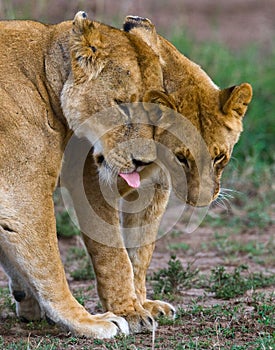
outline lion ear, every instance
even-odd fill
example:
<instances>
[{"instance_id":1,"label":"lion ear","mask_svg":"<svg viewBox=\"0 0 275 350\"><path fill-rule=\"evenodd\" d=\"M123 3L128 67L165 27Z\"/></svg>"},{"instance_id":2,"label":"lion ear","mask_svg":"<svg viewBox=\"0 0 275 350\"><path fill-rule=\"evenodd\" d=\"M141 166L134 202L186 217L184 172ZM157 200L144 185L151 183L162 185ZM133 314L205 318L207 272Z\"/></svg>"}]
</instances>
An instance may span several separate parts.
<instances>
[{"instance_id":1,"label":"lion ear","mask_svg":"<svg viewBox=\"0 0 275 350\"><path fill-rule=\"evenodd\" d=\"M173 113L176 109L174 100L173 100L172 96L160 91L152 90L147 92L144 96L143 101L145 109L148 111L150 120L154 125L159 126L163 128L168 128L172 124L174 117L174 113Z\"/></svg>"},{"instance_id":2,"label":"lion ear","mask_svg":"<svg viewBox=\"0 0 275 350\"><path fill-rule=\"evenodd\" d=\"M78 11L80 12L77 12L74 18L73 23L73 27L72 29L75 34L84 34L84 33L87 28L89 22L88 19L87 13L83 11Z\"/></svg>"},{"instance_id":3,"label":"lion ear","mask_svg":"<svg viewBox=\"0 0 275 350\"><path fill-rule=\"evenodd\" d=\"M158 43L158 36L155 27L151 21L149 19L136 16L127 16L125 19L123 26L123 30L137 36L143 40L147 45L151 47L154 52L158 55L159 55Z\"/></svg>"},{"instance_id":4,"label":"lion ear","mask_svg":"<svg viewBox=\"0 0 275 350\"><path fill-rule=\"evenodd\" d=\"M241 118L245 115L248 105L252 98L252 89L251 85L247 83L243 83L242 85L236 86L231 87L220 91L220 102L223 113L227 114L231 112L236 116Z\"/></svg>"},{"instance_id":5,"label":"lion ear","mask_svg":"<svg viewBox=\"0 0 275 350\"><path fill-rule=\"evenodd\" d=\"M156 90L151 90L146 92L143 98L143 102L158 104L164 106L165 106L171 109L176 110L175 102L174 101L173 97L164 92Z\"/></svg>"},{"instance_id":6,"label":"lion ear","mask_svg":"<svg viewBox=\"0 0 275 350\"><path fill-rule=\"evenodd\" d=\"M72 30L70 39L71 51L71 56L74 74L80 69L91 79L95 78L99 75L103 68L105 64L105 59L107 55L107 51L104 45L99 28L100 24L89 20L87 15L84 11L80 11L75 15L72 26Z\"/></svg>"}]
</instances>

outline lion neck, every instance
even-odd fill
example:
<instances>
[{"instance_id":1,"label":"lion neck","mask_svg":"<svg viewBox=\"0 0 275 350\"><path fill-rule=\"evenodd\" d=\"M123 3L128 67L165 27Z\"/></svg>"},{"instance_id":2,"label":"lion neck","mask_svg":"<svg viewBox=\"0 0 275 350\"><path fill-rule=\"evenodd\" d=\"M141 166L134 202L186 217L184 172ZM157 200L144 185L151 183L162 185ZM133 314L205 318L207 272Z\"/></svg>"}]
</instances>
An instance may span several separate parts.
<instances>
[{"instance_id":1,"label":"lion neck","mask_svg":"<svg viewBox=\"0 0 275 350\"><path fill-rule=\"evenodd\" d=\"M159 42L160 54L163 62L164 62L162 66L164 83L167 92L173 96L177 106L179 106L184 96L190 94L196 99L201 101L203 104L205 97L208 101L208 97L217 96L219 89L201 67L183 55L169 42L165 39L159 36Z\"/></svg>"}]
</instances>

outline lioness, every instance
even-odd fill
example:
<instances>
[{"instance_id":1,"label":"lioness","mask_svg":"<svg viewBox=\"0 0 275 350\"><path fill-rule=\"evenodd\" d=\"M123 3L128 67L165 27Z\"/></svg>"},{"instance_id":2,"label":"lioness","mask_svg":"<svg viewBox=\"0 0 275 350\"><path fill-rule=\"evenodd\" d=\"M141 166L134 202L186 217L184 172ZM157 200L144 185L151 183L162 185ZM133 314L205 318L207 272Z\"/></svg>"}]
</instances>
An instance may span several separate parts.
<instances>
[{"instance_id":1,"label":"lioness","mask_svg":"<svg viewBox=\"0 0 275 350\"><path fill-rule=\"evenodd\" d=\"M157 34L153 25L148 19L128 16L123 27L124 31L131 33L146 41L159 57L163 69L164 86L169 95L161 98L161 93L152 91L146 95L145 101L167 106L171 110L166 109L168 123L162 122L165 127L160 125L154 129L154 138L161 146L171 151L165 159L171 171L175 166L175 160L182 171L182 178L177 178L178 170L172 180L185 201L192 206L207 206L220 197L220 179L224 168L229 161L234 147L242 130L242 120L252 97L252 87L247 83L221 90L216 86L205 72L196 64L185 57L169 42ZM124 240L132 266L132 270L124 270L122 275L116 268L110 267L103 276L98 270L102 262L103 256L113 255L118 249L95 243L86 236L85 242L92 258L100 290L99 294L103 305L106 309L122 315L130 317L130 325L133 330L138 331L142 328L142 324L135 323L131 317L133 310L133 304L138 300L141 305L155 317L163 314L174 318L175 310L173 306L165 302L148 300L146 296L146 272L151 260L160 221L164 213L171 190L171 184L162 168L153 163L145 169L141 176L142 180L138 192L125 183L123 190L127 202L124 209L142 195L144 201L149 203L144 209L131 213L123 212L121 222L124 233ZM153 197L147 202L148 192L148 183L153 184L154 192ZM169 157L174 158L169 161Z\"/></svg>"},{"instance_id":2,"label":"lioness","mask_svg":"<svg viewBox=\"0 0 275 350\"><path fill-rule=\"evenodd\" d=\"M115 336L119 329L124 333L128 334L128 324L124 319L109 312L102 315L90 315L74 298L69 290L58 250L52 194L56 186L60 171L63 152L73 131L89 139L101 134L104 122L100 118L100 111L113 106L115 113L115 131L105 135L96 143L94 156L89 151L85 173L85 181L91 190L86 196L97 196L98 189L90 185L92 177L98 178L97 168L94 164L94 157L100 162L105 164L105 170L99 174L108 181L108 170L125 177L138 168L142 172L147 163L154 162L156 155L151 125L147 125L147 115L145 110L139 111L139 123L134 125L129 111L118 108L117 104L142 101L144 96L151 90L163 90L161 69L158 56L144 41L136 36L90 20L84 12L79 12L74 20L50 26L30 21L0 21L0 146L0 260L10 280L10 289L16 301L17 315L23 319L34 320L44 316L65 327L75 334L105 338ZM94 261L99 263L97 267L98 278L106 272L113 274L119 266L125 266L125 276L130 275L131 265L126 250L121 249L121 255L101 255L97 258L95 245ZM121 147L110 158L106 157L113 145L132 138L137 140L138 148L133 141L129 147ZM137 315L146 322L153 322L148 311L142 309ZM118 225L115 217L111 217L115 230ZM91 122L90 117L97 113L96 122ZM112 124L111 120L102 114L102 118ZM134 288L130 283L132 294L136 300Z\"/></svg>"},{"instance_id":3,"label":"lioness","mask_svg":"<svg viewBox=\"0 0 275 350\"><path fill-rule=\"evenodd\" d=\"M173 152L179 164L183 168L186 178L186 202L192 206L207 206L224 195L220 192L220 181L223 170L229 161L235 144L236 144L243 129L242 122L248 106L252 98L252 88L250 84L246 83L220 90L200 67L180 53L172 44L156 33L154 26L149 20L143 18L128 16L123 26L124 30L143 38L155 51L159 55L162 66L165 90L169 93L169 97L173 102L170 106L176 106L177 115L176 122L165 130L157 128L154 138ZM155 316L159 314L173 315L173 309L161 302L147 300L145 283L146 271L151 259L154 243L130 249L129 254L133 267L136 292L144 307ZM167 192L161 190L146 212L135 215L126 214L124 220L124 227L137 226L137 222L143 222L145 227L147 222L154 222L151 228L157 228L163 213L163 209L167 204ZM186 120L192 124L187 128ZM147 99L152 101L152 95ZM178 186L184 186L181 182Z\"/></svg>"}]
</instances>

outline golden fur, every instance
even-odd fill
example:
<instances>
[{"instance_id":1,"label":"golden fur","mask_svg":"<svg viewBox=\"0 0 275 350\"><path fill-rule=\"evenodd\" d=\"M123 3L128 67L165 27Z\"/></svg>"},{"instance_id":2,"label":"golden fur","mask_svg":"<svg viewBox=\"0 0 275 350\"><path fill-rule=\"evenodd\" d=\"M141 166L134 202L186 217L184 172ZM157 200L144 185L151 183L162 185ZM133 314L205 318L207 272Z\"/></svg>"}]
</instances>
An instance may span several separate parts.
<instances>
[{"instance_id":1,"label":"golden fur","mask_svg":"<svg viewBox=\"0 0 275 350\"><path fill-rule=\"evenodd\" d=\"M94 161L101 159L119 142L130 136L134 138L143 137L142 147L120 148L111 159L105 159L105 168L127 171L134 170L133 158L143 163L155 161L156 152L152 139L152 126L143 124L133 127L128 116L116 104L142 101L145 94L152 90L162 90L162 73L158 57L142 39L111 27L88 20L85 13L79 11L72 25L71 21L49 26L30 21L0 21L0 137L1 141L0 156L0 260L10 279L10 289L16 301L17 316L29 320L45 317L68 329L75 334L105 338L115 336L119 329L124 333L128 334L128 326L125 320L109 312L102 315L90 315L74 298L69 290L58 249L52 195L58 180L64 150L73 130L80 137L84 136L89 140L102 135L103 122L97 113L109 107L113 107L120 122L113 133L106 133L96 144L95 155L89 154L85 167L84 180L89 201L98 200L99 208L101 195L97 186L98 174ZM99 293L104 300L104 293L100 288L106 288L107 297L112 290L111 286L116 283L124 283L124 274L120 273L121 281L115 278L117 271L124 271L125 276L131 276L131 264L125 248L119 248L120 252L103 247L99 257L97 253L97 242L91 249L96 266ZM121 303L120 314L131 313L139 321L152 322L150 314L140 306L132 283L125 283L125 287L117 299ZM118 217L107 207L101 214L114 224L114 241L118 230ZM108 178L106 169L99 163L99 175ZM140 117L142 122L147 122L147 115L144 109ZM98 229L103 235L102 228L97 228L96 224L88 230ZM105 284L101 286L100 277L105 278ZM105 303L107 309L117 309ZM78 204L77 194L72 199ZM96 114L95 121L89 118Z\"/></svg>"}]
</instances>

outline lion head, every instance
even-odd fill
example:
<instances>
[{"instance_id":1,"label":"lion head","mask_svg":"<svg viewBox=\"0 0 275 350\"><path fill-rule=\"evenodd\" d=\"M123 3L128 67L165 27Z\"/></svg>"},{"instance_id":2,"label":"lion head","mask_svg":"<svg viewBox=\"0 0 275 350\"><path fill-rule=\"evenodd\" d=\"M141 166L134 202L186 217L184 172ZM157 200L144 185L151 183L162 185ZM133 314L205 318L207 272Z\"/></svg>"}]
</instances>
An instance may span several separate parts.
<instances>
[{"instance_id":1,"label":"lion head","mask_svg":"<svg viewBox=\"0 0 275 350\"><path fill-rule=\"evenodd\" d=\"M185 57L169 42L157 34L153 25L148 19L128 16L124 24L124 30L144 39L159 56L163 72L164 86L169 95L170 103L165 105L174 109L175 113L168 112L171 124L164 128L156 128L154 136L155 140L171 150L178 165L183 168L186 179L186 191L177 190L184 193L186 202L193 206L206 206L219 197L220 193L220 181L223 170L229 161L234 147L238 140L242 129L242 122L248 105L252 98L252 89L249 83L245 83L225 89L219 89L199 66ZM157 94L153 92L147 96L148 101L162 102L158 100ZM184 181L174 178L174 183L177 188L185 186Z\"/></svg>"},{"instance_id":2,"label":"lion head","mask_svg":"<svg viewBox=\"0 0 275 350\"><path fill-rule=\"evenodd\" d=\"M163 91L163 81L162 72L158 56L143 39L133 35L100 23L89 20L85 12L78 12L74 19L70 41L71 63L71 73L63 88L61 98L63 111L69 125L77 136L87 138L92 144L94 148L94 158L99 170L100 177L107 182L111 182L120 174L131 187L139 187L139 172L148 164L156 160L156 149L153 139L153 128L148 121L148 115L142 104L144 95L151 90Z\"/></svg>"}]
</instances>

